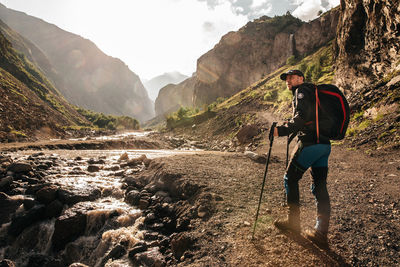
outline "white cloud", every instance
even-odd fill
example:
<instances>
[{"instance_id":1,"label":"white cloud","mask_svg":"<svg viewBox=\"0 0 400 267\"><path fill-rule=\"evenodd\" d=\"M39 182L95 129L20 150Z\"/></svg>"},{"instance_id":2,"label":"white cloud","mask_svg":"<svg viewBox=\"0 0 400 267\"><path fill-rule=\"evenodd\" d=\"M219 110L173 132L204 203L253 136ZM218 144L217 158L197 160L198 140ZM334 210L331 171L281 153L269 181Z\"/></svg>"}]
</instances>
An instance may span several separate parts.
<instances>
[{"instance_id":1,"label":"white cloud","mask_svg":"<svg viewBox=\"0 0 400 267\"><path fill-rule=\"evenodd\" d=\"M319 11L325 12L326 10L327 9L322 6L321 0L304 0L298 2L299 5L292 13L293 16L297 17L302 20L307 21L314 19L318 16Z\"/></svg>"},{"instance_id":2,"label":"white cloud","mask_svg":"<svg viewBox=\"0 0 400 267\"><path fill-rule=\"evenodd\" d=\"M330 5L329 4L329 8L332 8L337 6L340 5L340 0L330 0L328 1Z\"/></svg>"},{"instance_id":3,"label":"white cloud","mask_svg":"<svg viewBox=\"0 0 400 267\"><path fill-rule=\"evenodd\" d=\"M269 2L266 0L253 0L251 6L251 8L255 8L260 7L266 4L266 2Z\"/></svg>"}]
</instances>

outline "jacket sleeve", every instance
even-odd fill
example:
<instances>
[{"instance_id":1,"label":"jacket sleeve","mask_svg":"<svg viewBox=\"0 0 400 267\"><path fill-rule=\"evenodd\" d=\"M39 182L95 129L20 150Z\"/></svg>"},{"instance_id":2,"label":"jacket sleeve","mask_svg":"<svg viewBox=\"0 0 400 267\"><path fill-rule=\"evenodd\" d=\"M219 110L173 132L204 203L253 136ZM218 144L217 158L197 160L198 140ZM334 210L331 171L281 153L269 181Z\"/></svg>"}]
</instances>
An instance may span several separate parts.
<instances>
[{"instance_id":1,"label":"jacket sleeve","mask_svg":"<svg viewBox=\"0 0 400 267\"><path fill-rule=\"evenodd\" d=\"M312 107L312 99L313 101L312 95L309 89L304 86L300 86L300 87L296 89L294 96L294 114L291 120L285 124L277 127L279 136L287 136L293 133L295 133L303 129L307 120L310 116L310 112Z\"/></svg>"}]
</instances>

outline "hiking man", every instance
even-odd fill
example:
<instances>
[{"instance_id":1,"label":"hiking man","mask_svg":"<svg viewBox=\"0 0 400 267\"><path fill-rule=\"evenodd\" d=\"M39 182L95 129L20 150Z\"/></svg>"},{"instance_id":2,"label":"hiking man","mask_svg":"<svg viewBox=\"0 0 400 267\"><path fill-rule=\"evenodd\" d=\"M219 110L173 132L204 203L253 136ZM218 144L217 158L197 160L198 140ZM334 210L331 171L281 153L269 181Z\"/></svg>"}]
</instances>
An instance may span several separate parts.
<instances>
[{"instance_id":1,"label":"hiking man","mask_svg":"<svg viewBox=\"0 0 400 267\"><path fill-rule=\"evenodd\" d=\"M312 192L315 197L317 208L317 215L315 229L306 233L306 237L315 243L323 246L327 246L327 236L331 209L329 195L327 189L328 160L331 150L330 140L318 135L318 138L315 127L316 116L315 109L316 98L314 93L315 91L313 84L304 83L304 76L302 72L298 70L290 70L280 76L282 80L286 81L287 88L293 92L293 116L291 120L282 125L275 127L274 132L274 136L288 136L293 134L297 134L298 140L297 146L284 175L284 183L289 211L287 220L281 220L275 221L274 225L281 230L288 230L297 233L301 232L300 222L299 181L307 169L311 167L311 173L313 181Z\"/></svg>"}]
</instances>

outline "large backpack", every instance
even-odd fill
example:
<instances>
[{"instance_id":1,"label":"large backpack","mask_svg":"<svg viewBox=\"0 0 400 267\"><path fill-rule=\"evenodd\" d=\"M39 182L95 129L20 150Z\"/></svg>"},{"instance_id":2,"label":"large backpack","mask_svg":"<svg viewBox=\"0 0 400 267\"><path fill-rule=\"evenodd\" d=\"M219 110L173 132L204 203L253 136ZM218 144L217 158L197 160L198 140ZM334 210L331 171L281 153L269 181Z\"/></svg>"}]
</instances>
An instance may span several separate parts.
<instances>
[{"instance_id":1,"label":"large backpack","mask_svg":"<svg viewBox=\"0 0 400 267\"><path fill-rule=\"evenodd\" d=\"M329 84L321 84L319 85L314 85L315 91L315 97L316 101L315 106L315 117L316 119L315 126L317 137L317 142L319 142L320 135L331 140L340 140L344 138L346 133L349 122L350 112L349 105L343 93L336 86Z\"/></svg>"}]
</instances>

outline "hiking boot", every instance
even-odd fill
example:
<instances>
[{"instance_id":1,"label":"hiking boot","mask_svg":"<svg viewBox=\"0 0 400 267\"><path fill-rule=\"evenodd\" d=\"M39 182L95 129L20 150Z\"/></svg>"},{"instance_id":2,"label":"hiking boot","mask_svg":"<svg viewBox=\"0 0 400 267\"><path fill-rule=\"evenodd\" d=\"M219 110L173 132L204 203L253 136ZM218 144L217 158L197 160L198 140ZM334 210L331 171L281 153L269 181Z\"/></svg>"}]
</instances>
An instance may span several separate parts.
<instances>
[{"instance_id":1,"label":"hiking boot","mask_svg":"<svg viewBox=\"0 0 400 267\"><path fill-rule=\"evenodd\" d=\"M291 231L295 233L299 233L301 232L300 225L300 210L299 205L295 204L288 204L289 208L288 217L286 220L278 220L274 222L275 227L283 231Z\"/></svg>"},{"instance_id":2,"label":"hiking boot","mask_svg":"<svg viewBox=\"0 0 400 267\"><path fill-rule=\"evenodd\" d=\"M295 223L288 219L284 220L277 220L274 222L274 226L277 228L282 231L290 231L294 233L298 233L298 235L301 231L300 227L300 223Z\"/></svg>"},{"instance_id":3,"label":"hiking boot","mask_svg":"<svg viewBox=\"0 0 400 267\"><path fill-rule=\"evenodd\" d=\"M328 248L329 245L328 244L327 233L324 233L320 231L313 229L315 230L308 230L305 235L306 238L318 246L322 248Z\"/></svg>"}]
</instances>

